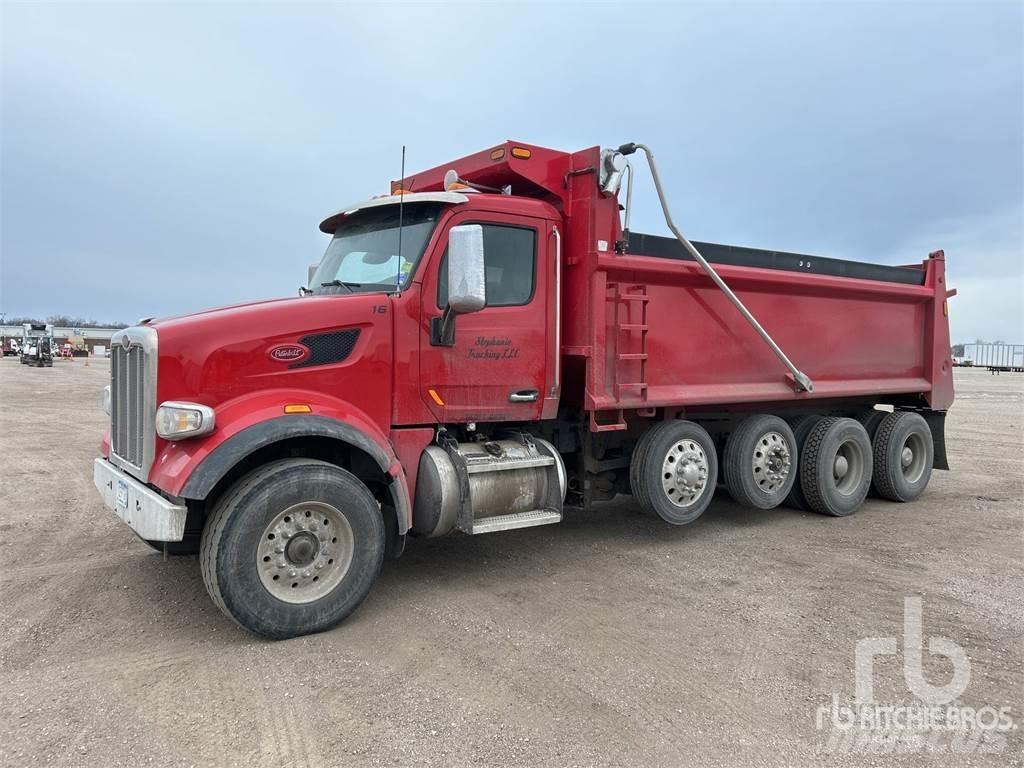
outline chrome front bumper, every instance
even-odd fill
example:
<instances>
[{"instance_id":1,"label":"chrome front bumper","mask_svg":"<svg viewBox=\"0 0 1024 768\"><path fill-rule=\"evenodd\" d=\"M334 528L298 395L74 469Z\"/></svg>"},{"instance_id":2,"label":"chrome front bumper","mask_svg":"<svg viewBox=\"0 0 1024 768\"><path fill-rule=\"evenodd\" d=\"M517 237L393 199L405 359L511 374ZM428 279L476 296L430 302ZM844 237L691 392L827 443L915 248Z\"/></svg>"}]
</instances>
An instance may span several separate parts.
<instances>
[{"instance_id":1,"label":"chrome front bumper","mask_svg":"<svg viewBox=\"0 0 1024 768\"><path fill-rule=\"evenodd\" d=\"M176 542L183 540L187 510L186 506L174 504L102 458L94 460L94 484L103 498L105 505L133 529L141 538L152 541Z\"/></svg>"}]
</instances>

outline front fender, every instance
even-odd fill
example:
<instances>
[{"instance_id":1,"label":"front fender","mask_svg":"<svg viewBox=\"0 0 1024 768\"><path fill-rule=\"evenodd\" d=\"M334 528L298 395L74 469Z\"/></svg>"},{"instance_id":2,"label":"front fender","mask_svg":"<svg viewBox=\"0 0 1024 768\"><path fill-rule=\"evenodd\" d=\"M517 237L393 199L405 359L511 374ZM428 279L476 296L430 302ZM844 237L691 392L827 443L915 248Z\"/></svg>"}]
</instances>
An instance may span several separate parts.
<instances>
[{"instance_id":1,"label":"front fender","mask_svg":"<svg viewBox=\"0 0 1024 768\"><path fill-rule=\"evenodd\" d=\"M400 532L404 533L411 518L411 501L403 468L386 437L367 415L351 404L313 392L297 391L267 391L228 402L216 409L217 428L205 438L167 442L159 449L148 481L172 495L188 499L204 500L221 479L241 460L265 446L293 437L319 436L332 438L366 452L392 480L390 488L397 514ZM309 405L311 413L285 414L284 407L291 404Z\"/></svg>"}]
</instances>

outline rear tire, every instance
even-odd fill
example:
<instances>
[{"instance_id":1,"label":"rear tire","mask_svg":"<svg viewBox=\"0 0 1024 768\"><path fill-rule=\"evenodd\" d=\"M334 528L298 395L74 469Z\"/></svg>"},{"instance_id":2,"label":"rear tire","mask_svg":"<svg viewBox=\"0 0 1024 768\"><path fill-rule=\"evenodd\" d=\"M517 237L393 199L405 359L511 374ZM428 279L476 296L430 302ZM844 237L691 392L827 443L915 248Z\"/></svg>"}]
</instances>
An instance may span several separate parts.
<instances>
[{"instance_id":1,"label":"rear tire","mask_svg":"<svg viewBox=\"0 0 1024 768\"><path fill-rule=\"evenodd\" d=\"M718 474L718 461L714 443L707 432L701 426L689 421L674 420L665 422L651 430L640 443L631 463L631 485L634 496L645 510L674 525L683 525L693 522L705 511L714 495Z\"/></svg>"},{"instance_id":2,"label":"rear tire","mask_svg":"<svg viewBox=\"0 0 1024 768\"><path fill-rule=\"evenodd\" d=\"M855 419L828 417L819 421L809 433L800 460L800 480L803 493L810 509L818 513L839 517L850 515L863 504L871 484L873 463L871 443L863 425Z\"/></svg>"},{"instance_id":3,"label":"rear tire","mask_svg":"<svg viewBox=\"0 0 1024 768\"><path fill-rule=\"evenodd\" d=\"M347 471L329 463L308 459L286 459L263 466L238 481L216 504L203 531L200 558L204 582L214 602L227 615L248 630L275 640L327 630L343 620L364 600L381 570L385 549L385 529L379 505L364 484Z\"/></svg>"},{"instance_id":4,"label":"rear tire","mask_svg":"<svg viewBox=\"0 0 1024 768\"><path fill-rule=\"evenodd\" d=\"M643 513L652 516L656 514L650 504L647 494L647 487L642 478L642 469L646 464L646 457L652 442L665 428L670 428L674 421L663 421L647 430L635 447L630 461L629 474L630 487L635 500Z\"/></svg>"},{"instance_id":5,"label":"rear tire","mask_svg":"<svg viewBox=\"0 0 1024 768\"><path fill-rule=\"evenodd\" d=\"M823 417L816 414L808 414L792 420L791 425L797 449L798 465L795 480L783 504L788 507L803 511L811 511L801 486L799 470L804 461L804 449L807 437L811 431Z\"/></svg>"},{"instance_id":6,"label":"rear tire","mask_svg":"<svg viewBox=\"0 0 1024 768\"><path fill-rule=\"evenodd\" d=\"M878 427L872 443L874 472L873 485L879 496L892 501L907 502L917 499L927 487L933 467L934 449L932 434L925 419L917 413L903 411L887 414Z\"/></svg>"},{"instance_id":7,"label":"rear tire","mask_svg":"<svg viewBox=\"0 0 1024 768\"><path fill-rule=\"evenodd\" d=\"M788 495L798 474L797 445L793 432L787 423L777 416L763 414L750 416L742 421L726 442L722 467L726 486L733 499L744 506L765 510L779 506Z\"/></svg>"},{"instance_id":8,"label":"rear tire","mask_svg":"<svg viewBox=\"0 0 1024 768\"><path fill-rule=\"evenodd\" d=\"M873 440L879 426L883 419L890 414L890 412L872 409L872 410L865 411L856 417L859 422L863 425L870 439Z\"/></svg>"}]
</instances>

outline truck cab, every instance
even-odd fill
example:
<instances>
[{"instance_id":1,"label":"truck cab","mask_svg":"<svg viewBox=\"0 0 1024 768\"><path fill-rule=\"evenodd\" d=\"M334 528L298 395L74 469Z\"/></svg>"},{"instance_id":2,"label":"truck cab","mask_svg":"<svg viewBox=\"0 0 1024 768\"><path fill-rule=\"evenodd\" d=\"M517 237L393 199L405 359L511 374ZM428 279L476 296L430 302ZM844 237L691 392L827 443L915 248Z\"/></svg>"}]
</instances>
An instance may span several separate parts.
<instances>
[{"instance_id":1,"label":"truck cab","mask_svg":"<svg viewBox=\"0 0 1024 768\"><path fill-rule=\"evenodd\" d=\"M656 239L630 233L618 196L635 145L567 153L515 142L506 143L391 183L390 193L341 208L320 221L327 249L298 296L152 320L112 335L110 383L103 398L111 422L94 465L94 482L106 504L149 545L168 554L197 554L213 602L241 626L273 638L324 630L344 619L365 598L387 555L399 556L409 536L476 535L560 522L566 503L582 507L624 492L671 525L690 523L708 507L721 475L734 499L765 509L788 500L839 517L862 503L879 460L889 473L884 491L908 501L922 492L933 465L942 466L941 417L951 401L942 260L935 253L919 267L880 267L817 259L797 273L795 254L717 250L720 266L692 262ZM721 271L757 309L786 305L798 319L829 309L865 326L844 350L830 351L785 322L770 329L789 349L804 347L819 382L787 374L751 329L767 334L737 297L717 288ZM886 360L866 361L875 326L908 323L912 326L891 336ZM808 437L831 446L811 460L804 495L798 457ZM631 238L661 255L632 253ZM880 424L885 425L886 444L871 443ZM874 408L892 404L896 418Z\"/></svg>"}]
</instances>

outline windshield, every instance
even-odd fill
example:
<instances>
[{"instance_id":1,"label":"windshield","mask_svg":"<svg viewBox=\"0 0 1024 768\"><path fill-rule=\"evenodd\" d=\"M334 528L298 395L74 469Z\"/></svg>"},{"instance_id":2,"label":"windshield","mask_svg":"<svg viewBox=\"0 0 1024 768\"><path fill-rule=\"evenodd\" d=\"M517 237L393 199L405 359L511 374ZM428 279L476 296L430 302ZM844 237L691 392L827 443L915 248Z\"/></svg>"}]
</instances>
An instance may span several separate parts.
<instances>
[{"instance_id":1,"label":"windshield","mask_svg":"<svg viewBox=\"0 0 1024 768\"><path fill-rule=\"evenodd\" d=\"M402 213L401 252L399 257L399 205L391 205L359 211L343 219L330 243L309 287L315 294L334 293L389 291L404 287L408 283L436 225L441 205L429 203L406 204Z\"/></svg>"}]
</instances>

